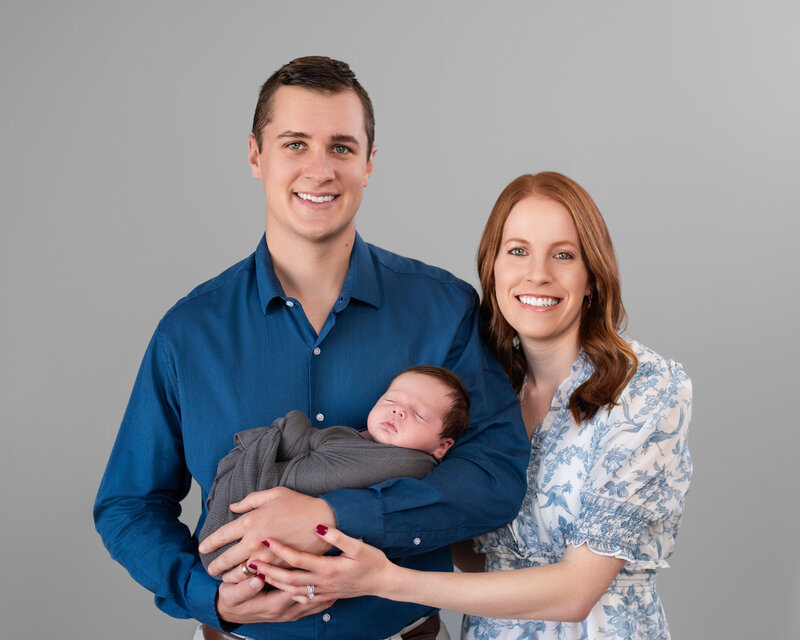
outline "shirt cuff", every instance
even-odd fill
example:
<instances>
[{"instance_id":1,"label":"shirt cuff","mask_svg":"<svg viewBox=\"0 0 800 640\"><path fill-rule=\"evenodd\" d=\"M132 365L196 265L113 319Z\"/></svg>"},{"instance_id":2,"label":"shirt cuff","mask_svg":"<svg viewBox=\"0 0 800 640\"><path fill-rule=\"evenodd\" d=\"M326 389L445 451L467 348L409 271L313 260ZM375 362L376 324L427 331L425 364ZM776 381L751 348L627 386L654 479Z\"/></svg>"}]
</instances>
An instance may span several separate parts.
<instances>
[{"instance_id":1,"label":"shirt cuff","mask_svg":"<svg viewBox=\"0 0 800 640\"><path fill-rule=\"evenodd\" d=\"M190 571L187 587L186 596L191 608L191 616L200 622L215 628L230 632L234 631L239 628L242 624L225 622L219 618L216 608L216 599L219 586L221 584L220 580L209 575L199 563ZM167 613L170 613L170 600L165 600L159 604L157 596L156 598L158 606ZM187 617L183 614L175 617Z\"/></svg>"},{"instance_id":2,"label":"shirt cuff","mask_svg":"<svg viewBox=\"0 0 800 640\"><path fill-rule=\"evenodd\" d=\"M643 507L602 497L583 494L580 517L571 526L566 537L567 542L577 547L586 542L590 549L596 553L617 557L629 561L637 561L638 549L642 534L648 525L654 518L654 514Z\"/></svg>"},{"instance_id":3,"label":"shirt cuff","mask_svg":"<svg viewBox=\"0 0 800 640\"><path fill-rule=\"evenodd\" d=\"M321 496L334 511L337 522L337 528L352 537L359 538L373 546L382 547L384 540L384 525L381 501L371 490L342 489Z\"/></svg>"}]
</instances>

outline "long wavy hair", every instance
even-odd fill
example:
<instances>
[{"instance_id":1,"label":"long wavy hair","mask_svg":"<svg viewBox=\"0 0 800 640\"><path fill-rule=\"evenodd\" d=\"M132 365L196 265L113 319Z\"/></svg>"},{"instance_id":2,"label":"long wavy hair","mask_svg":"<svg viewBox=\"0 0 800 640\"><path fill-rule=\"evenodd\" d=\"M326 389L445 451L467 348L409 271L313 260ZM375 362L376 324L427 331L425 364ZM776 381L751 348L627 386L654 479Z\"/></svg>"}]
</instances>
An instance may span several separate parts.
<instances>
[{"instance_id":1,"label":"long wavy hair","mask_svg":"<svg viewBox=\"0 0 800 640\"><path fill-rule=\"evenodd\" d=\"M496 299L494 269L502 239L504 225L514 205L525 197L536 196L551 199L563 205L570 213L577 229L583 259L588 269L591 293L585 300L580 318L579 345L588 361L593 365L594 372L572 395L568 406L577 423L590 419L603 407L612 407L638 367L638 361L630 345L619 335L626 325L626 315L622 301L619 273L613 245L604 220L594 201L582 187L566 176L555 172L544 172L534 175L527 174L514 179L500 194L487 221L478 250L478 267L482 291L481 313L490 348L504 369L516 392L520 392L526 375L527 365L523 350L518 347L515 331L501 313Z\"/></svg>"}]
</instances>

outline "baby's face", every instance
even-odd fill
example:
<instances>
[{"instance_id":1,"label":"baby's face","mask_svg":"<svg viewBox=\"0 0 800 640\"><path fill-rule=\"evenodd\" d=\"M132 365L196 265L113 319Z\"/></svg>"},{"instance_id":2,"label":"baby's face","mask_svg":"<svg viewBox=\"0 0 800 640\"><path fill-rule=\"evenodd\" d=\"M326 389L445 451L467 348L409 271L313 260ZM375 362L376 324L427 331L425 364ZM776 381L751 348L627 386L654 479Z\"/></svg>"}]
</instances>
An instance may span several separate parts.
<instances>
[{"instance_id":1,"label":"baby's face","mask_svg":"<svg viewBox=\"0 0 800 640\"><path fill-rule=\"evenodd\" d=\"M402 374L395 379L370 412L367 421L368 432L375 442L424 451L438 458L442 458L453 443L453 439L441 437L444 416L453 404L447 396L452 391L443 382L431 376L412 372Z\"/></svg>"}]
</instances>

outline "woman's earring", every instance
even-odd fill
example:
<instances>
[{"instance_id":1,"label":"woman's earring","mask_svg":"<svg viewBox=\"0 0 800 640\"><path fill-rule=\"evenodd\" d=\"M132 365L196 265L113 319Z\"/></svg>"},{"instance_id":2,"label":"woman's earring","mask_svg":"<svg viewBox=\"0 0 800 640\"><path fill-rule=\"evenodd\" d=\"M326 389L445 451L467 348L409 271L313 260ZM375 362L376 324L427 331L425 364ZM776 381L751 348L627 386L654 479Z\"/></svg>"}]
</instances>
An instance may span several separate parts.
<instances>
[{"instance_id":1,"label":"woman's earring","mask_svg":"<svg viewBox=\"0 0 800 640\"><path fill-rule=\"evenodd\" d=\"M512 340L512 346L515 350L519 350L520 348L520 342L519 338L517 334L515 334Z\"/></svg>"},{"instance_id":2,"label":"woman's earring","mask_svg":"<svg viewBox=\"0 0 800 640\"><path fill-rule=\"evenodd\" d=\"M587 310L591 307L592 299L592 293L590 292L586 298L587 301L586 306Z\"/></svg>"}]
</instances>

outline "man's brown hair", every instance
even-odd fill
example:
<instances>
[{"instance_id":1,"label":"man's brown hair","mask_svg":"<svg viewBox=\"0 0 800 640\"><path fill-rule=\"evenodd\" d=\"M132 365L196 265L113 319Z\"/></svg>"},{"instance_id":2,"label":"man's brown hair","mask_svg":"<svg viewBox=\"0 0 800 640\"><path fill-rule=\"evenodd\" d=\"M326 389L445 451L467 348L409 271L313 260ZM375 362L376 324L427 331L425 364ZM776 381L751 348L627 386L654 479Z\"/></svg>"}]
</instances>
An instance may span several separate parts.
<instances>
[{"instance_id":1,"label":"man's brown hair","mask_svg":"<svg viewBox=\"0 0 800 640\"><path fill-rule=\"evenodd\" d=\"M308 56L295 59L284 65L272 74L261 87L253 119L252 132L260 151L263 129L271 120L274 95L280 86L298 86L323 93L335 94L351 90L355 92L362 104L367 142L366 155L368 159L373 146L375 121L372 103L366 91L360 84L347 63L322 56Z\"/></svg>"}]
</instances>

